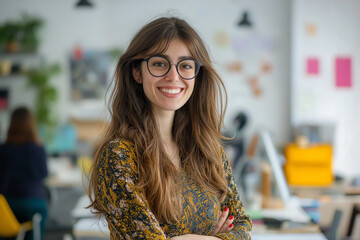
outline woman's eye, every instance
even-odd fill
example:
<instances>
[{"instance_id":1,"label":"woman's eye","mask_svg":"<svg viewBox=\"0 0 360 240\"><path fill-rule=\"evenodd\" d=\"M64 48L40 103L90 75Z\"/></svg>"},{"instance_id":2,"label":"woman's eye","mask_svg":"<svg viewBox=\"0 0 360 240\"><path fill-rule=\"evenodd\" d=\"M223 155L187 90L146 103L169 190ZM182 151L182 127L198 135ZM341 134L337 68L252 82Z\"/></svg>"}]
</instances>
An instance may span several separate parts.
<instances>
[{"instance_id":1,"label":"woman's eye","mask_svg":"<svg viewBox=\"0 0 360 240\"><path fill-rule=\"evenodd\" d=\"M194 64L190 63L189 63L185 62L187 63L182 63L180 66L181 69L186 70L190 70L194 68Z\"/></svg>"},{"instance_id":2,"label":"woman's eye","mask_svg":"<svg viewBox=\"0 0 360 240\"><path fill-rule=\"evenodd\" d=\"M163 62L154 62L152 65L155 67L165 67L167 64Z\"/></svg>"}]
</instances>

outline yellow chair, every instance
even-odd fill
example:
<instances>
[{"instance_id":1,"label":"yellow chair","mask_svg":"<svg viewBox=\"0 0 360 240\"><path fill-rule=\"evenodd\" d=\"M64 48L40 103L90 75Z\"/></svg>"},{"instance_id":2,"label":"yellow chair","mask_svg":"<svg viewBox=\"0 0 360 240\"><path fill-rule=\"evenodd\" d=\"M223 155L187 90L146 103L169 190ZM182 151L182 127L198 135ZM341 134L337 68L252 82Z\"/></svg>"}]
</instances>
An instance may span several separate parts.
<instances>
[{"instance_id":1,"label":"yellow chair","mask_svg":"<svg viewBox=\"0 0 360 240\"><path fill-rule=\"evenodd\" d=\"M12 211L7 201L4 196L0 193L0 237L16 237L16 240L23 240L27 231L33 230L34 240L41 240L40 229L40 223L42 216L37 212L33 217L32 221L28 221L23 223L19 223L19 222Z\"/></svg>"}]
</instances>

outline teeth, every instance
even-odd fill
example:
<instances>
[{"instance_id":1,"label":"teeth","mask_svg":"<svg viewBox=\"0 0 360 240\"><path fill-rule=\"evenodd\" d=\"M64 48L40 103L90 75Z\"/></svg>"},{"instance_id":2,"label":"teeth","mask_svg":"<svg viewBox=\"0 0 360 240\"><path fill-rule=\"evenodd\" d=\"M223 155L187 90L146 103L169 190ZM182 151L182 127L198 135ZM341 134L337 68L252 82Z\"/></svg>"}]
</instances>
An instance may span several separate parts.
<instances>
[{"instance_id":1,"label":"teeth","mask_svg":"<svg viewBox=\"0 0 360 240\"><path fill-rule=\"evenodd\" d=\"M180 92L182 90L180 89L172 89L160 88L161 91L169 94L176 94Z\"/></svg>"}]
</instances>

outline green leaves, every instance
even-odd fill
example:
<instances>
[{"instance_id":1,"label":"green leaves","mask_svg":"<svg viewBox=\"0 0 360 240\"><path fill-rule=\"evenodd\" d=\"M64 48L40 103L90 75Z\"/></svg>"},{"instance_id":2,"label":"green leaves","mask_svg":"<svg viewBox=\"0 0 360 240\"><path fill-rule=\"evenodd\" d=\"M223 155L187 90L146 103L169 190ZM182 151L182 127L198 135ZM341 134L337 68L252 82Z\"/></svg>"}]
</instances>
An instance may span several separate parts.
<instances>
[{"instance_id":1,"label":"green leaves","mask_svg":"<svg viewBox=\"0 0 360 240\"><path fill-rule=\"evenodd\" d=\"M21 19L15 20L10 20L0 24L0 45L16 44L19 45L19 50L23 52L35 52L39 44L39 31L44 24L44 21L40 18L34 15L30 15L27 13L23 13Z\"/></svg>"},{"instance_id":2,"label":"green leaves","mask_svg":"<svg viewBox=\"0 0 360 240\"><path fill-rule=\"evenodd\" d=\"M36 89L37 91L37 99L35 113L37 120L40 125L46 125L51 126L55 125L56 121L51 116L53 105L57 101L58 96L56 88L52 86L50 82L52 77L60 72L60 67L58 64L46 65L45 64L40 67L35 69L31 69L24 72L24 73L28 78L28 85Z\"/></svg>"}]
</instances>

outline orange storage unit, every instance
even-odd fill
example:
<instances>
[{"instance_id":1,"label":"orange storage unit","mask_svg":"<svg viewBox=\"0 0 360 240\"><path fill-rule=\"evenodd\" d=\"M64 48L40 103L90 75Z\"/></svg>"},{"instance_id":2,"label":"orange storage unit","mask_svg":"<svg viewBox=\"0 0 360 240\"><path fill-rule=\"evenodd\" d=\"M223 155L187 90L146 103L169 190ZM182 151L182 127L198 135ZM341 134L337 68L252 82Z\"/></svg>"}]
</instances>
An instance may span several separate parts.
<instances>
[{"instance_id":1,"label":"orange storage unit","mask_svg":"<svg viewBox=\"0 0 360 240\"><path fill-rule=\"evenodd\" d=\"M288 144L285 149L285 154L286 162L284 168L285 173L288 183L292 185L324 186L331 184L333 179L332 172L332 146L324 144L320 145L315 145L305 148L301 148L295 144Z\"/></svg>"}]
</instances>

